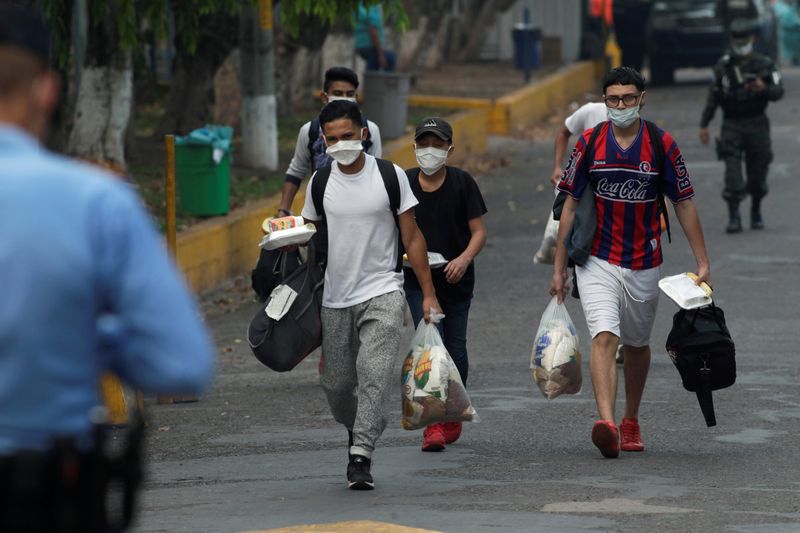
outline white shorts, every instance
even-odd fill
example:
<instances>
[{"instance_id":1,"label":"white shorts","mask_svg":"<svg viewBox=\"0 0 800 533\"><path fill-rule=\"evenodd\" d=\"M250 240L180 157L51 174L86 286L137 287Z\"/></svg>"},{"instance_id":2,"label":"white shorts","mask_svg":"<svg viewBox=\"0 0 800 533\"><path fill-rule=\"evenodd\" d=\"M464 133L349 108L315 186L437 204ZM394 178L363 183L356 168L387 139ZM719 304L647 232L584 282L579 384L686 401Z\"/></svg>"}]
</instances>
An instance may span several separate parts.
<instances>
[{"instance_id":1,"label":"white shorts","mask_svg":"<svg viewBox=\"0 0 800 533\"><path fill-rule=\"evenodd\" d=\"M592 338L605 330L619 337L623 345L634 347L642 347L649 344L656 313L659 295L660 266L643 270L632 270L614 265L604 260L591 256L584 266L576 266L577 282L581 303L590 333Z\"/></svg>"}]
</instances>

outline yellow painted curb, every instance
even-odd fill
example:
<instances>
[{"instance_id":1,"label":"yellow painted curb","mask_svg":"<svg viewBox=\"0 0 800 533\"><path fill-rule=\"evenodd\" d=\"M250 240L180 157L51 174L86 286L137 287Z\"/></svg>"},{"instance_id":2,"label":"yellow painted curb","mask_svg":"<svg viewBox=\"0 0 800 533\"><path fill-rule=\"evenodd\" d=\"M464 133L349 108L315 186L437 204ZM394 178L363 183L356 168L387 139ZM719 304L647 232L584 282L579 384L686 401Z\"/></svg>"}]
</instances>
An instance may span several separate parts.
<instances>
[{"instance_id":1,"label":"yellow painted curb","mask_svg":"<svg viewBox=\"0 0 800 533\"><path fill-rule=\"evenodd\" d=\"M488 110L480 110L464 111L444 117L451 125L453 129L454 151L448 159L448 165L458 165L471 155L481 155L486 153L488 143L487 134L487 122ZM402 168L406 169L418 166L413 149L414 138L411 133L384 145L382 157L393 162Z\"/></svg>"},{"instance_id":2,"label":"yellow painted curb","mask_svg":"<svg viewBox=\"0 0 800 533\"><path fill-rule=\"evenodd\" d=\"M597 90L597 82L606 70L605 60L579 62L534 83L505 95L497 100L469 98L447 97L428 95L409 95L409 104L418 107L439 107L469 109L481 109L486 110L489 134L509 135L532 122L546 117L554 107L561 106L585 93Z\"/></svg>"},{"instance_id":3,"label":"yellow painted curb","mask_svg":"<svg viewBox=\"0 0 800 533\"><path fill-rule=\"evenodd\" d=\"M382 522L370 521L362 521L351 521L326 524L312 524L273 529L243 532L241 533L300 533L304 532L325 533L421 533L442 533L434 530L414 528Z\"/></svg>"}]
</instances>

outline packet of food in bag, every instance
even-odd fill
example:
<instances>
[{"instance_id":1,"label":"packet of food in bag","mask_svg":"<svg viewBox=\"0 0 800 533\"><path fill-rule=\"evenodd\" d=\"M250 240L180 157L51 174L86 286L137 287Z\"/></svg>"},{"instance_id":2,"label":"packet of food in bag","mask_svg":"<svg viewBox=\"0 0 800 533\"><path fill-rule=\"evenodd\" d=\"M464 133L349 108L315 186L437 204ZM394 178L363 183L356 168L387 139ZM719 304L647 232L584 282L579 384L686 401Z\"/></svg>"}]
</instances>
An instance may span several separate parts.
<instances>
[{"instance_id":1,"label":"packet of food in bag","mask_svg":"<svg viewBox=\"0 0 800 533\"><path fill-rule=\"evenodd\" d=\"M401 377L402 398L402 427L408 430L419 429L438 422L477 421L477 415L462 383L456 367L444 346L435 323L435 315L430 324L420 322L408 353L404 361Z\"/></svg>"},{"instance_id":2,"label":"packet of food in bag","mask_svg":"<svg viewBox=\"0 0 800 533\"><path fill-rule=\"evenodd\" d=\"M531 356L531 366L534 380L543 394L548 399L553 399L562 394L576 394L580 392L582 385L581 354L579 348L579 339L573 323L563 303L559 304L554 296L544 313L538 328Z\"/></svg>"}]
</instances>

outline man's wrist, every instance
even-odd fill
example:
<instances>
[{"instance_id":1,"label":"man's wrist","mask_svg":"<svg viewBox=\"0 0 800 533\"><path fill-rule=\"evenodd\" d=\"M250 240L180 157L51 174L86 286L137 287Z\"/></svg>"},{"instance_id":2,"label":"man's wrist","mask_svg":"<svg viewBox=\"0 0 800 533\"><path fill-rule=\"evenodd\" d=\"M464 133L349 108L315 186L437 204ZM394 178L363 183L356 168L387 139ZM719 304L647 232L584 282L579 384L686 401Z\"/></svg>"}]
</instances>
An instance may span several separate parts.
<instances>
[{"instance_id":1,"label":"man's wrist","mask_svg":"<svg viewBox=\"0 0 800 533\"><path fill-rule=\"evenodd\" d=\"M277 213L282 216L292 216L292 212L288 209L282 208L278 208Z\"/></svg>"}]
</instances>

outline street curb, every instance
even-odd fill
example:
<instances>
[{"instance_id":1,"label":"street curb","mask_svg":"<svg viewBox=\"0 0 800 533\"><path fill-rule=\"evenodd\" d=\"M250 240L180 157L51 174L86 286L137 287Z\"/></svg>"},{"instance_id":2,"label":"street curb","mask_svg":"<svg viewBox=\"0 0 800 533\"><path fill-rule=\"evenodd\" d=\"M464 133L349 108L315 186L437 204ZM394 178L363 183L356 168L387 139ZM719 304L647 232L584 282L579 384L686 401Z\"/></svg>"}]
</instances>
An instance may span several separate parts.
<instances>
[{"instance_id":1,"label":"street curb","mask_svg":"<svg viewBox=\"0 0 800 533\"><path fill-rule=\"evenodd\" d=\"M582 94L596 90L597 81L606 69L605 59L595 61L584 61L573 64L536 82L505 95L495 100L489 99L449 97L413 94L408 97L409 104L418 107L442 107L462 109L482 109L487 111L488 133L498 135L510 135L534 121L544 118L556 107L562 106Z\"/></svg>"},{"instance_id":2,"label":"street curb","mask_svg":"<svg viewBox=\"0 0 800 533\"><path fill-rule=\"evenodd\" d=\"M442 107L444 103L467 109L446 117L453 127L456 150L449 162L459 164L467 157L486 153L489 134L507 135L534 121L545 117L552 109L596 88L597 80L606 67L604 62L585 61L574 64L535 83L504 96L495 101L469 98L410 96L409 103L416 106ZM204 221L177 234L177 261L189 287L196 293L213 289L230 278L250 272L256 263L259 253L257 244L262 234L261 225L263 219L274 214L278 209L280 196L276 195L235 210L226 216ZM405 169L417 166L412 147L413 135L409 134L384 145L383 156ZM302 186L292 205L293 213L299 213L305 200Z\"/></svg>"}]
</instances>

